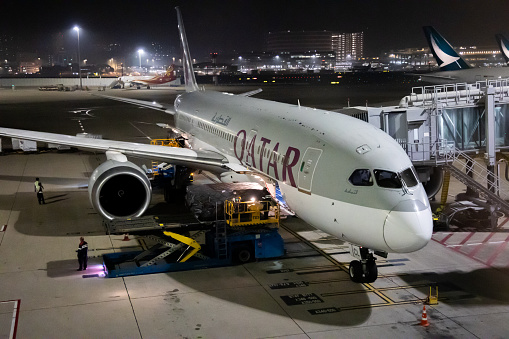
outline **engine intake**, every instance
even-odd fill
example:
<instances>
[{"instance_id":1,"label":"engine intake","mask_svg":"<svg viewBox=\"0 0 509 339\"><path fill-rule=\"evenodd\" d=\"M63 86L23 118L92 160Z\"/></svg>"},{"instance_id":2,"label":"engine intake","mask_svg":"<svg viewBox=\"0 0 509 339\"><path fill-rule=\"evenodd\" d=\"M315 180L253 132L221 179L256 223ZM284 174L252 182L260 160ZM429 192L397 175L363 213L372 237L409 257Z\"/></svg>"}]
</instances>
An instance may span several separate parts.
<instances>
[{"instance_id":1,"label":"engine intake","mask_svg":"<svg viewBox=\"0 0 509 339\"><path fill-rule=\"evenodd\" d=\"M150 183L147 177L141 168L130 162L122 162L114 160L108 160L95 169L90 179L88 188L90 201L95 210L103 217L107 219L137 217L143 214L148 207L151 199L152 192Z\"/></svg>"}]
</instances>

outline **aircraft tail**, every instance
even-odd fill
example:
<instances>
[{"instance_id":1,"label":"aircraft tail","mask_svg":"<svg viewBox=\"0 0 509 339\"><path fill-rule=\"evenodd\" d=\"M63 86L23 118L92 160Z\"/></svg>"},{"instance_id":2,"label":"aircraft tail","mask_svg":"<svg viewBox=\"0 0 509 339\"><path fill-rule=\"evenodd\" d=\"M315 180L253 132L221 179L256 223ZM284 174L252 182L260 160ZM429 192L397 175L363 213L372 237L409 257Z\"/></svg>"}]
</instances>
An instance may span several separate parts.
<instances>
[{"instance_id":1,"label":"aircraft tail","mask_svg":"<svg viewBox=\"0 0 509 339\"><path fill-rule=\"evenodd\" d=\"M424 26L423 29L430 48L441 70L448 71L466 69L470 68L466 62L462 59L447 40L431 26Z\"/></svg>"},{"instance_id":2,"label":"aircraft tail","mask_svg":"<svg viewBox=\"0 0 509 339\"><path fill-rule=\"evenodd\" d=\"M179 7L176 7L179 33L183 52L183 68L185 83L185 87L187 92L198 91L199 89L195 77L193 67L192 59L189 50L189 48L185 31L181 14Z\"/></svg>"},{"instance_id":3,"label":"aircraft tail","mask_svg":"<svg viewBox=\"0 0 509 339\"><path fill-rule=\"evenodd\" d=\"M176 79L175 71L175 67L172 63L167 69L163 77L166 78L172 79L172 80Z\"/></svg>"},{"instance_id":4,"label":"aircraft tail","mask_svg":"<svg viewBox=\"0 0 509 339\"><path fill-rule=\"evenodd\" d=\"M508 62L509 64L509 40L505 38L502 34L496 34L496 39L502 54L507 64Z\"/></svg>"}]
</instances>

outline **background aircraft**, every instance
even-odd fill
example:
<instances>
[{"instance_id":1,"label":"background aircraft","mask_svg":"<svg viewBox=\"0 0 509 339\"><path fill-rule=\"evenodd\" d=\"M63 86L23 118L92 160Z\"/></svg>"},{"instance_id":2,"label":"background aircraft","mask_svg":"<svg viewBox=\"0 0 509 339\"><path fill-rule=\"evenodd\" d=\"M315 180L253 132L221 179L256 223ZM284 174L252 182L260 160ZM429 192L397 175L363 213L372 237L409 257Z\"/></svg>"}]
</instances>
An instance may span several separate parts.
<instances>
[{"instance_id":1,"label":"background aircraft","mask_svg":"<svg viewBox=\"0 0 509 339\"><path fill-rule=\"evenodd\" d=\"M479 81L496 79L509 78L509 68L503 67L489 68L485 67L481 68L471 68L457 52L453 48L451 45L437 30L430 26L425 26L423 29L431 51L440 68L440 71L421 75L422 80L433 83L472 83Z\"/></svg>"},{"instance_id":2,"label":"background aircraft","mask_svg":"<svg viewBox=\"0 0 509 339\"><path fill-rule=\"evenodd\" d=\"M166 71L163 75L149 76L124 76L120 77L109 86L112 87L119 85L123 87L127 86L131 87L136 86L139 90L142 86L146 86L148 90L152 86L162 85L165 84L169 85L171 82L175 82L175 85L180 85L180 81L175 81L177 80L175 68L173 63Z\"/></svg>"},{"instance_id":3,"label":"background aircraft","mask_svg":"<svg viewBox=\"0 0 509 339\"><path fill-rule=\"evenodd\" d=\"M501 34L497 34L496 37L497 42L501 51L502 55L507 63L509 63L509 40L508 40Z\"/></svg>"},{"instance_id":4,"label":"background aircraft","mask_svg":"<svg viewBox=\"0 0 509 339\"><path fill-rule=\"evenodd\" d=\"M106 219L137 217L144 213L150 203L151 186L143 170L129 161L126 156L145 158L210 171L223 181L250 181L262 179L268 184L277 184L288 206L302 219L313 226L352 244L352 255L358 259L350 262L350 278L357 282L373 282L378 274L374 253L384 256L389 252L403 253L417 251L426 245L431 238L433 225L428 198L406 153L392 137L366 122L338 113L252 98L257 91L236 95L198 89L192 66L192 61L180 12L177 8L180 37L184 55L183 60L186 92L178 96L173 107L143 101L113 97L109 98L161 110L174 115L175 127L188 142L189 149L96 139L91 139L41 132L0 128L0 135L106 152L107 161L99 166L91 175L88 188L90 200L96 211Z\"/></svg>"}]
</instances>

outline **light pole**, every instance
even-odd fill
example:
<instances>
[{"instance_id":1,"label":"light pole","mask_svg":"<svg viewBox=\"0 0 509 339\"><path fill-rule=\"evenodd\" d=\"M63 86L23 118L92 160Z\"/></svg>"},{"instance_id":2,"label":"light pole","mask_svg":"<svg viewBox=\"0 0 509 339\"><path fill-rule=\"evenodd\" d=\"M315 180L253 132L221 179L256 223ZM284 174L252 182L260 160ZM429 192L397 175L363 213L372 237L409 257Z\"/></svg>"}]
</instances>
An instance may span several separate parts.
<instances>
[{"instance_id":1,"label":"light pole","mask_svg":"<svg viewBox=\"0 0 509 339\"><path fill-rule=\"evenodd\" d=\"M77 30L78 46L78 62L79 72L80 86L80 90L82 90L82 81L81 68L80 59L81 61L80 55L80 51L79 36L80 28L77 26L76 26L73 28L76 32Z\"/></svg>"},{"instance_id":2,"label":"light pole","mask_svg":"<svg viewBox=\"0 0 509 339\"><path fill-rule=\"evenodd\" d=\"M141 54L145 53L144 52L143 49L139 49L138 51L139 57L139 61L140 71L141 73Z\"/></svg>"}]
</instances>

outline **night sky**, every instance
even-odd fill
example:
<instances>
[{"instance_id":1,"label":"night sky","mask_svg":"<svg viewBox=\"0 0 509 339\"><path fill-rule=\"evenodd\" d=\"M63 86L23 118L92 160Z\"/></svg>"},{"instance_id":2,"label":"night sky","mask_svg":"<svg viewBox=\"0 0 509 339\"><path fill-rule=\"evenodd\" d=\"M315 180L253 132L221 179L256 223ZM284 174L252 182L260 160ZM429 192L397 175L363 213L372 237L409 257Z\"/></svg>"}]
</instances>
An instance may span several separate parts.
<instances>
[{"instance_id":1,"label":"night sky","mask_svg":"<svg viewBox=\"0 0 509 339\"><path fill-rule=\"evenodd\" d=\"M183 1L137 0L91 1L3 0L0 4L2 14L0 22L0 33L8 32L19 39L21 48L42 49L50 43L49 38L52 33L61 32L73 37L70 30L76 23L83 28L80 38L84 45L92 41L107 42L116 42L136 48L146 46L152 40L178 47L177 22L174 7L180 5L193 56L214 51L225 53L263 50L267 32L285 30L327 30L345 32L365 31L365 55L374 56L384 50L412 47L425 47L426 43L422 30L422 25L433 25L454 45L496 45L494 35L499 32L509 36L509 1L505 0L404 0L382 1L326 0L307 1L299 0L276 1L221 0L217 1L191 0Z\"/></svg>"}]
</instances>

